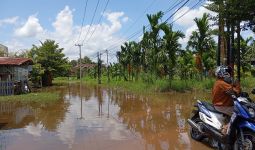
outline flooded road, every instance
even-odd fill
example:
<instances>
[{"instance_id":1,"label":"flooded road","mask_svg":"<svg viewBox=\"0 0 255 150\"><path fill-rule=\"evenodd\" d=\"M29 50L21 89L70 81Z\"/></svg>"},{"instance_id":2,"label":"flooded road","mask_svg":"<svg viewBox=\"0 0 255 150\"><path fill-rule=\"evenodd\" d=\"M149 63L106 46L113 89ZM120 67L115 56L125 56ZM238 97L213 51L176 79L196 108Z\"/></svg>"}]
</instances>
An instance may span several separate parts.
<instances>
[{"instance_id":1,"label":"flooded road","mask_svg":"<svg viewBox=\"0 0 255 150\"><path fill-rule=\"evenodd\" d=\"M70 84L65 86L53 87L44 90L60 93L61 98L57 103L41 106L37 104L28 104L24 105L17 103L0 103L0 150L18 150L22 149L31 150L169 150L167 149L180 150L184 149L191 150L202 150L211 149L207 144L194 141L190 138L187 120L190 116L193 106L197 99L210 98L210 92L197 93L195 92L141 95L115 89L111 89L95 86L90 86L75 84Z\"/></svg>"}]
</instances>

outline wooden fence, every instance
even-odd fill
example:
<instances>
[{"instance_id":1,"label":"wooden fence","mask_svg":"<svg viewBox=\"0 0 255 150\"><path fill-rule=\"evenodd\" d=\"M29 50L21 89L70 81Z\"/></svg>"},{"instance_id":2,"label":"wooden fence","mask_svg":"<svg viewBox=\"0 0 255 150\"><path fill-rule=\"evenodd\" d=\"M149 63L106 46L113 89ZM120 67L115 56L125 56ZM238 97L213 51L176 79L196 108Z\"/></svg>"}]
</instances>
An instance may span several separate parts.
<instances>
[{"instance_id":1,"label":"wooden fence","mask_svg":"<svg viewBox=\"0 0 255 150\"><path fill-rule=\"evenodd\" d=\"M0 96L11 95L15 94L14 93L14 82L12 81L0 81Z\"/></svg>"}]
</instances>

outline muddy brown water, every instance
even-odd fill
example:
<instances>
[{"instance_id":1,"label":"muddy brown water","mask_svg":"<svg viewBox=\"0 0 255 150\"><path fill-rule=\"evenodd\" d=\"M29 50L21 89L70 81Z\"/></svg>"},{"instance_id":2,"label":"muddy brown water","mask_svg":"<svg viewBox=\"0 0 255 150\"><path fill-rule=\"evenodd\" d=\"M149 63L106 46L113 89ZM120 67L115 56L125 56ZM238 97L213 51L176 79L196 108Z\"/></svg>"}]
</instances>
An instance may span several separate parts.
<instances>
[{"instance_id":1,"label":"muddy brown water","mask_svg":"<svg viewBox=\"0 0 255 150\"><path fill-rule=\"evenodd\" d=\"M189 134L189 127L186 120L190 117L193 106L197 99L210 99L210 92L193 92L179 93L149 94L145 95L141 94L135 94L126 91L95 86L91 86L75 84L71 84L63 86L53 87L44 90L60 93L61 99L54 104L42 106L34 103L25 105L14 103L0 103L0 149L3 150L95 150L166 150L170 149L175 150L200 150L212 149L204 141L203 143L192 140Z\"/></svg>"}]
</instances>

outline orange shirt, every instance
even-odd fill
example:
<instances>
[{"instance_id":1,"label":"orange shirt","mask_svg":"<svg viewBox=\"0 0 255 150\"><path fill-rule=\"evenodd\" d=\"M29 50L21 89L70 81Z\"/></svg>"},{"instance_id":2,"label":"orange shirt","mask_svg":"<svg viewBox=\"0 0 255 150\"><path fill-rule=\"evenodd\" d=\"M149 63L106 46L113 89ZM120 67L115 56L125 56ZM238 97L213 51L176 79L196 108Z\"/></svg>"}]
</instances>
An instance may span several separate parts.
<instances>
[{"instance_id":1,"label":"orange shirt","mask_svg":"<svg viewBox=\"0 0 255 150\"><path fill-rule=\"evenodd\" d=\"M213 105L218 106L233 106L233 101L230 95L229 96L226 92L231 89L235 91L238 95L240 92L240 84L235 85L237 86L232 86L232 85L227 83L221 79L219 79L215 82L212 92L213 99L212 101Z\"/></svg>"}]
</instances>

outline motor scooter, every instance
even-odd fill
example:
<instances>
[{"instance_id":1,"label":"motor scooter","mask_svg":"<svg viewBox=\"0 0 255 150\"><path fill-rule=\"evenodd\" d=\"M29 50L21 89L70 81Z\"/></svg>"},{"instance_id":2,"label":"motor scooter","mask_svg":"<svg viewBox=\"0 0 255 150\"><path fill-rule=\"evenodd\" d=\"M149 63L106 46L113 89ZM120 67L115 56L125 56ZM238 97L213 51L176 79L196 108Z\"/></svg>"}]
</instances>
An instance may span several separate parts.
<instances>
[{"instance_id":1,"label":"motor scooter","mask_svg":"<svg viewBox=\"0 0 255 150\"><path fill-rule=\"evenodd\" d=\"M196 110L193 110L192 115L188 122L191 127L190 130L190 134L192 138L198 141L202 141L203 139L207 138L211 146L220 149L251 150L255 149L255 104L249 97L248 93L242 92L238 97L234 94L230 94L234 102L234 111L231 117L216 110L213 105L205 101L198 100L195 106ZM223 126L226 122L226 119L229 119L229 124L226 135L221 132ZM255 94L255 89L253 89L251 94Z\"/></svg>"}]
</instances>

